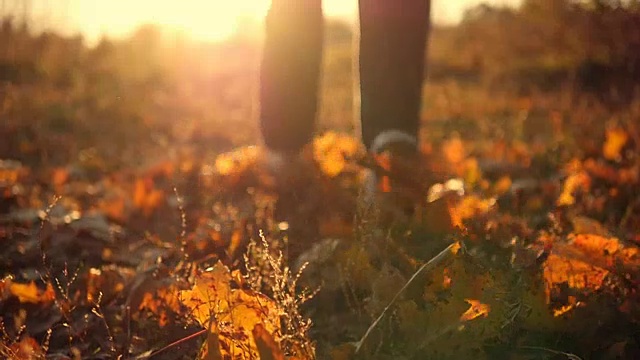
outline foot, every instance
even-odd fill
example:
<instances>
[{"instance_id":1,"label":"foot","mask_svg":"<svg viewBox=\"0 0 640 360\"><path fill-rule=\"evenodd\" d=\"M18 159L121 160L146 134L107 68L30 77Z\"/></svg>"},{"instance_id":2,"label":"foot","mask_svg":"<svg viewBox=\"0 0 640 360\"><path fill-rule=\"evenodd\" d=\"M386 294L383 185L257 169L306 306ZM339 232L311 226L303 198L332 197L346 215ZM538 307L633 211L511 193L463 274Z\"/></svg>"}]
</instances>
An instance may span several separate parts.
<instances>
[{"instance_id":1,"label":"foot","mask_svg":"<svg viewBox=\"0 0 640 360\"><path fill-rule=\"evenodd\" d=\"M364 172L364 184L363 199L367 205L375 205L379 207L382 213L390 216L395 219L407 220L412 218L416 208L425 197L430 181L425 175L426 171L424 159L419 152L416 138L408 134L395 130L380 133L375 139L370 147L371 160Z\"/></svg>"},{"instance_id":2,"label":"foot","mask_svg":"<svg viewBox=\"0 0 640 360\"><path fill-rule=\"evenodd\" d=\"M264 173L269 179L268 184L281 191L289 189L294 185L308 187L310 183L315 181L317 176L317 167L313 161L313 157L310 150L306 148L298 152L284 152L271 149L265 148L260 164Z\"/></svg>"}]
</instances>

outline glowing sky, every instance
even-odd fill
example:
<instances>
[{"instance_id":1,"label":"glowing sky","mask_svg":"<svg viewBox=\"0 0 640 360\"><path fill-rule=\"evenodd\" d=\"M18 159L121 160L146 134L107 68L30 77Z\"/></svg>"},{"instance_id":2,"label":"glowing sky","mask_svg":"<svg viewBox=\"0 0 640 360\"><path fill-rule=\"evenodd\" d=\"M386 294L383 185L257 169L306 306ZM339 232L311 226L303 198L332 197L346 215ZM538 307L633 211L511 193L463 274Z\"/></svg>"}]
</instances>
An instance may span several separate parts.
<instances>
[{"instance_id":1,"label":"glowing sky","mask_svg":"<svg viewBox=\"0 0 640 360\"><path fill-rule=\"evenodd\" d=\"M160 24L182 30L197 39L210 40L219 40L229 36L236 31L238 21L243 18L259 19L266 13L270 0L82 0L0 0L2 5L0 12L4 14L12 13L19 16L24 12L25 4L35 28L47 28L70 33L81 32L90 43L95 42L103 33L113 37L126 35L142 24L147 23ZM460 20L465 9L482 2L482 0L433 0L433 20L442 23L454 23ZM325 15L350 19L355 18L357 0L323 0ZM487 3L517 5L522 0L494 0Z\"/></svg>"}]
</instances>

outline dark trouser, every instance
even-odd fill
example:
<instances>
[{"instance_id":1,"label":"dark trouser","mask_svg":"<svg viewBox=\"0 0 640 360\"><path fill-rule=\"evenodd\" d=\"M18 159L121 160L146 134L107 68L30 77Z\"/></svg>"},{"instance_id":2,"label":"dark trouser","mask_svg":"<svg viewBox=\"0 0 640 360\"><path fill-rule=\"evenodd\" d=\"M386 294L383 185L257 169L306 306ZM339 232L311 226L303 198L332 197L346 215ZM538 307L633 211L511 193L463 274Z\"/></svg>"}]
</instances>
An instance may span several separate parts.
<instances>
[{"instance_id":1,"label":"dark trouser","mask_svg":"<svg viewBox=\"0 0 640 360\"><path fill-rule=\"evenodd\" d=\"M383 132L396 130L417 138L420 119L421 92L424 75L425 50L429 25L430 0L359 0L360 26L359 49L360 107L362 140L369 149L376 136ZM266 35L261 70L260 100L261 104L260 126L265 143L270 149L286 152L297 152L312 139L317 108L319 77L322 57L323 23L321 0L273 0L266 21Z\"/></svg>"}]
</instances>

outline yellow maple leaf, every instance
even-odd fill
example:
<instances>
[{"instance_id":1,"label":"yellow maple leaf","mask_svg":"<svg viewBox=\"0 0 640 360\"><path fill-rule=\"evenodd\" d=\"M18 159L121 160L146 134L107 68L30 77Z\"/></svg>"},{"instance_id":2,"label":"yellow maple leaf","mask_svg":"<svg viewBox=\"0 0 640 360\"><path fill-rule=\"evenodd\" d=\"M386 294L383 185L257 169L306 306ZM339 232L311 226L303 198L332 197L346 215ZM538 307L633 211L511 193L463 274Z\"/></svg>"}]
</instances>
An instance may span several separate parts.
<instances>
[{"instance_id":1,"label":"yellow maple leaf","mask_svg":"<svg viewBox=\"0 0 640 360\"><path fill-rule=\"evenodd\" d=\"M252 332L255 341L257 345L261 360L285 360L285 356L284 354L273 337L265 328L262 324L256 324Z\"/></svg>"},{"instance_id":2,"label":"yellow maple leaf","mask_svg":"<svg viewBox=\"0 0 640 360\"><path fill-rule=\"evenodd\" d=\"M217 333L221 346L222 355L233 357L248 350L250 353L247 358L259 358L259 351L252 332L257 325L261 324L269 334L279 333L280 316L281 312L273 300L261 294L247 290L231 288L232 275L227 267L218 262L214 267L197 276L194 288L180 292L180 298L184 305L192 309L192 314L201 325Z\"/></svg>"}]
</instances>

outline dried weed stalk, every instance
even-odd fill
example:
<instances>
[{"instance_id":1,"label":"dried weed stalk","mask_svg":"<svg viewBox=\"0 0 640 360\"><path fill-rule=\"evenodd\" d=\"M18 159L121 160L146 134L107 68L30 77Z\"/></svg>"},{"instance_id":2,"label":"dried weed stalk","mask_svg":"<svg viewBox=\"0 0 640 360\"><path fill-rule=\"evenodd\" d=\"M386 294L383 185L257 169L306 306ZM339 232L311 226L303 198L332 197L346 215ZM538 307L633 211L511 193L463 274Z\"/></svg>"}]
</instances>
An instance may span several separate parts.
<instances>
[{"instance_id":1,"label":"dried weed stalk","mask_svg":"<svg viewBox=\"0 0 640 360\"><path fill-rule=\"evenodd\" d=\"M306 359L315 359L315 346L311 340L309 334L312 323L310 319L303 316L300 310L301 305L313 297L317 291L310 292L305 289L301 292L297 293L298 282L307 265L306 263L295 274L286 263L282 251L272 251L263 231L260 231L260 242L252 240L244 257L248 283L254 291L261 291L265 285L281 311L282 325L280 334L274 334L285 352L293 355L302 356Z\"/></svg>"}]
</instances>

